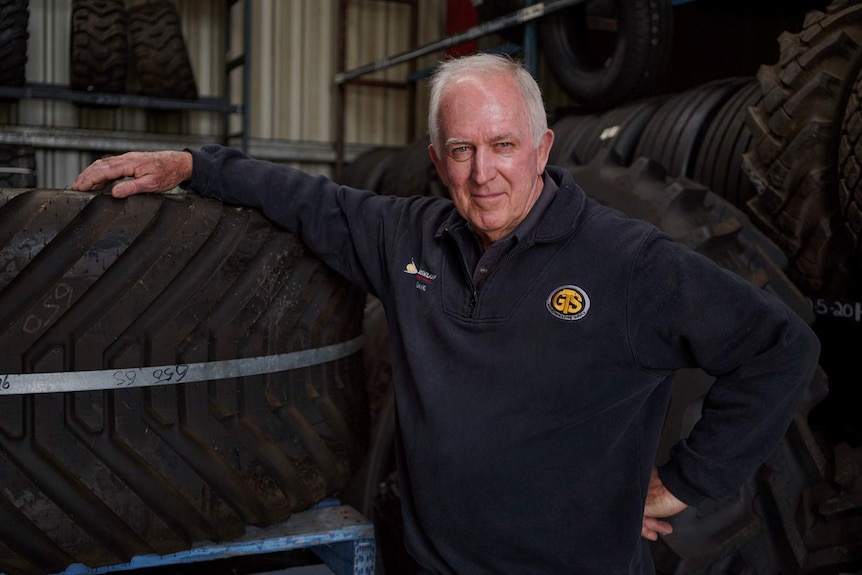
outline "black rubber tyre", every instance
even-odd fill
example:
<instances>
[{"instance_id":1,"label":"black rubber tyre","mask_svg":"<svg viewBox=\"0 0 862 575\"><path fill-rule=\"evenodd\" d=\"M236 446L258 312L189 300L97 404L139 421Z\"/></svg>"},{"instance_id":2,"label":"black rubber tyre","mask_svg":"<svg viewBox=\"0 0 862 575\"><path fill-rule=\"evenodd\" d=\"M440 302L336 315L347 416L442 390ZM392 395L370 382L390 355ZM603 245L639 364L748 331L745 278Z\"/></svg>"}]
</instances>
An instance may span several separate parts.
<instances>
[{"instance_id":1,"label":"black rubber tyre","mask_svg":"<svg viewBox=\"0 0 862 575\"><path fill-rule=\"evenodd\" d=\"M0 188L36 188L36 168L35 153L32 147L23 147L0 145Z\"/></svg>"},{"instance_id":2,"label":"black rubber tyre","mask_svg":"<svg viewBox=\"0 0 862 575\"><path fill-rule=\"evenodd\" d=\"M590 163L600 151L607 149L619 159L622 164L629 164L633 159L635 150L646 126L659 107L664 98L655 98L627 104L600 114L587 115L576 113L563 116L551 126L555 133L555 140L548 162L553 165L584 165Z\"/></svg>"},{"instance_id":3,"label":"black rubber tyre","mask_svg":"<svg viewBox=\"0 0 862 575\"><path fill-rule=\"evenodd\" d=\"M844 232L845 218L838 192L836 167L842 122L858 71L858 61L862 56L862 3L838 0L822 11L809 12L798 35L786 32L779 37L780 55L778 63L761 67L757 76L764 96L760 104L751 109L750 120L756 144L744 157L743 167L759 194L748 203L753 219L791 258L791 278L808 294L839 298L860 294L860 289L850 285L852 247Z\"/></svg>"},{"instance_id":4,"label":"black rubber tyre","mask_svg":"<svg viewBox=\"0 0 862 575\"><path fill-rule=\"evenodd\" d=\"M588 0L582 3L540 19L538 26L539 46L550 70L563 90L573 101L586 110L605 110L640 97L657 93L668 64L673 33L673 8L671 0ZM526 0L485 0L476 7L480 21L488 21L527 6ZM523 32L521 26L502 30L499 36L508 41L518 44L523 42Z\"/></svg>"},{"instance_id":5,"label":"black rubber tyre","mask_svg":"<svg viewBox=\"0 0 862 575\"><path fill-rule=\"evenodd\" d=\"M828 389L825 373L821 368L816 375L795 418L776 451L735 495L720 501L707 502L672 519L676 532L652 546L658 574L777 575L796 573L838 574L862 567L862 541L857 537L862 523L862 466L862 452L841 455L807 424L809 413L825 399ZM742 211L694 181L684 178L669 178L666 171L654 161L642 157L627 168L600 157L591 165L571 168L577 181L597 200L635 217L647 219L685 244L782 299L789 307L811 324L815 317L806 299L781 271L782 263L769 256L781 252L767 237L756 229ZM684 370L677 374L657 460L660 464L673 444L686 435L699 417L703 398L713 381L701 370Z\"/></svg>"},{"instance_id":6,"label":"black rubber tyre","mask_svg":"<svg viewBox=\"0 0 862 575\"><path fill-rule=\"evenodd\" d=\"M539 26L539 43L546 62L560 86L573 101L588 109L608 109L640 97L655 94L665 73L669 58L673 32L673 8L671 0L590 0L541 20ZM594 22L607 23L612 30L604 30Z\"/></svg>"},{"instance_id":7,"label":"black rubber tyre","mask_svg":"<svg viewBox=\"0 0 862 575\"><path fill-rule=\"evenodd\" d=\"M700 147L694 166L692 177L739 208L746 209L747 201L757 193L742 168L743 155L753 147L753 137L746 120L748 108L757 105L763 97L759 86L754 79L728 99L711 122Z\"/></svg>"},{"instance_id":8,"label":"black rubber tyre","mask_svg":"<svg viewBox=\"0 0 862 575\"><path fill-rule=\"evenodd\" d=\"M237 378L111 390L53 393L0 395L0 571L10 575L54 573L77 561L92 567L120 564L147 553L166 554L208 541L224 541L240 536L249 525L266 526L341 490L360 463L367 447L368 410L360 352L341 359L283 372ZM127 199L55 190L0 192L0 374L63 372L167 366L272 355L319 348L352 340L361 334L365 295L308 253L296 237L277 228L255 210L232 207L194 196L137 196Z\"/></svg>"},{"instance_id":9,"label":"black rubber tyre","mask_svg":"<svg viewBox=\"0 0 862 575\"><path fill-rule=\"evenodd\" d=\"M384 195L405 196L417 195L449 197L449 192L440 179L429 153L428 148L430 141L427 136L418 139L395 151L392 155L380 180L379 193Z\"/></svg>"},{"instance_id":10,"label":"black rubber tyre","mask_svg":"<svg viewBox=\"0 0 862 575\"><path fill-rule=\"evenodd\" d=\"M418 567L404 547L403 521L398 488L395 437L397 424L388 329L385 313L379 299L369 296L365 311L364 332L366 337L363 355L368 380L366 385L372 407L372 430L370 444L366 458L346 489L341 494L344 501L357 509L374 523L377 543L377 574L382 575L412 575L418 572Z\"/></svg>"},{"instance_id":11,"label":"black rubber tyre","mask_svg":"<svg viewBox=\"0 0 862 575\"><path fill-rule=\"evenodd\" d=\"M692 177L696 160L705 135L714 119L726 101L748 83L748 79L738 78L729 78L708 83L675 95L665 100L662 105L652 116L644 129L634 153L635 157L645 157L652 158L667 169L669 175L680 177Z\"/></svg>"},{"instance_id":12,"label":"black rubber tyre","mask_svg":"<svg viewBox=\"0 0 862 575\"><path fill-rule=\"evenodd\" d=\"M855 78L843 113L838 152L838 181L839 209L844 218L844 230L849 241L850 256L847 264L851 296L862 298L862 56L856 60L855 69L847 78Z\"/></svg>"},{"instance_id":13,"label":"black rubber tyre","mask_svg":"<svg viewBox=\"0 0 862 575\"><path fill-rule=\"evenodd\" d=\"M339 180L340 184L359 189L373 191L379 193L383 176L389 167L396 152L396 148L378 147L369 150L361 154L343 168Z\"/></svg>"},{"instance_id":14,"label":"black rubber tyre","mask_svg":"<svg viewBox=\"0 0 862 575\"><path fill-rule=\"evenodd\" d=\"M0 0L0 86L23 86L25 82L25 71L27 59L27 42L29 35L27 27L29 18L28 0Z\"/></svg>"},{"instance_id":15,"label":"black rubber tyre","mask_svg":"<svg viewBox=\"0 0 862 575\"><path fill-rule=\"evenodd\" d=\"M194 76L183 35L179 16L175 4L168 0L150 2L129 8L129 39L131 51L133 55L137 81L136 92L147 96L186 99L196 99L198 94Z\"/></svg>"},{"instance_id":16,"label":"black rubber tyre","mask_svg":"<svg viewBox=\"0 0 862 575\"><path fill-rule=\"evenodd\" d=\"M129 64L128 41L128 17L123 0L73 0L71 21L70 80L70 87L77 90L98 92L117 93L125 93Z\"/></svg>"}]
</instances>

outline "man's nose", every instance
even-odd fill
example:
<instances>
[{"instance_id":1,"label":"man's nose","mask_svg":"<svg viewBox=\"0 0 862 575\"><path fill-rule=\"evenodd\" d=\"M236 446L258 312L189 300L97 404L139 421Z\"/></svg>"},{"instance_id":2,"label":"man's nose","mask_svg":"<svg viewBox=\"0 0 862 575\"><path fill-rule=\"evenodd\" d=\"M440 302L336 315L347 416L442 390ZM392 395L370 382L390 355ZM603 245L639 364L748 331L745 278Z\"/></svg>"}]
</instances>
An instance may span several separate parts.
<instances>
[{"instance_id":1,"label":"man's nose","mask_svg":"<svg viewBox=\"0 0 862 575\"><path fill-rule=\"evenodd\" d=\"M493 178L495 169L494 165L493 158L489 151L480 147L476 149L473 157L472 176L474 182L481 185L488 182Z\"/></svg>"}]
</instances>

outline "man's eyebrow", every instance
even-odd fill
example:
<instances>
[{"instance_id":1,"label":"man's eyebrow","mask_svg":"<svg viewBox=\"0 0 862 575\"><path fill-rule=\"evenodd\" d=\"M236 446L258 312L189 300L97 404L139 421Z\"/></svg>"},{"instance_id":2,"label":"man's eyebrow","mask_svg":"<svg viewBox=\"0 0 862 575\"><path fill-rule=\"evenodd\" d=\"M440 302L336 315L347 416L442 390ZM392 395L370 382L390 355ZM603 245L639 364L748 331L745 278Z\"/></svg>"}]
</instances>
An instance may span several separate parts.
<instances>
[{"instance_id":1,"label":"man's eyebrow","mask_svg":"<svg viewBox=\"0 0 862 575\"><path fill-rule=\"evenodd\" d=\"M506 132L492 137L489 141L496 142L496 141L517 139L517 137L514 133L510 132ZM471 140L460 138L454 137L446 140L445 143L446 146L457 145L472 144Z\"/></svg>"}]
</instances>

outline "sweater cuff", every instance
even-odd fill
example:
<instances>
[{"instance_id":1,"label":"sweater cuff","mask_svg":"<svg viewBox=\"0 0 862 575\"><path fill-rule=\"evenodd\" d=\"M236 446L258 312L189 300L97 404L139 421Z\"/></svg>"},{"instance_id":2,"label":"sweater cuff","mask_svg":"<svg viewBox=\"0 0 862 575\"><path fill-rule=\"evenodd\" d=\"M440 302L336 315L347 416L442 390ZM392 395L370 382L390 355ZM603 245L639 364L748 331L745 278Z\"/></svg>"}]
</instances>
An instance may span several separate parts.
<instances>
[{"instance_id":1,"label":"sweater cuff","mask_svg":"<svg viewBox=\"0 0 862 575\"><path fill-rule=\"evenodd\" d=\"M192 173L190 178L179 185L183 189L192 190L204 197L212 196L212 192L208 189L209 177L212 165L212 154L204 148L197 150L186 148L184 150L192 155Z\"/></svg>"},{"instance_id":2,"label":"sweater cuff","mask_svg":"<svg viewBox=\"0 0 862 575\"><path fill-rule=\"evenodd\" d=\"M694 487L683 478L680 469L671 461L666 465L658 468L658 475L667 490L669 491L676 497L688 505L696 508L701 502L709 498L706 494Z\"/></svg>"}]
</instances>

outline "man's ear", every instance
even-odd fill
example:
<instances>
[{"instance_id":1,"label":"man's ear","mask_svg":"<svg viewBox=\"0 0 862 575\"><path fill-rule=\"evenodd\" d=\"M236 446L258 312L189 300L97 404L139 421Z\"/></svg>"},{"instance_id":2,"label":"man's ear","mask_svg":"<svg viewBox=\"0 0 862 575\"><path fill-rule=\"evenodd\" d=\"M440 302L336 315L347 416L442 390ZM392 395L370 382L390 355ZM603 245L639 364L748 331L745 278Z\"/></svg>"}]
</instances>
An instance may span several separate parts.
<instances>
[{"instance_id":1,"label":"man's ear","mask_svg":"<svg viewBox=\"0 0 862 575\"><path fill-rule=\"evenodd\" d=\"M441 159L437 154L435 149L433 145L429 145L428 149L433 163L444 186L449 187L449 182Z\"/></svg>"},{"instance_id":2,"label":"man's ear","mask_svg":"<svg viewBox=\"0 0 862 575\"><path fill-rule=\"evenodd\" d=\"M549 128L543 135L539 143L537 150L537 164L538 174L542 174L547 164L549 156L555 137L554 132Z\"/></svg>"}]
</instances>

